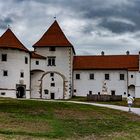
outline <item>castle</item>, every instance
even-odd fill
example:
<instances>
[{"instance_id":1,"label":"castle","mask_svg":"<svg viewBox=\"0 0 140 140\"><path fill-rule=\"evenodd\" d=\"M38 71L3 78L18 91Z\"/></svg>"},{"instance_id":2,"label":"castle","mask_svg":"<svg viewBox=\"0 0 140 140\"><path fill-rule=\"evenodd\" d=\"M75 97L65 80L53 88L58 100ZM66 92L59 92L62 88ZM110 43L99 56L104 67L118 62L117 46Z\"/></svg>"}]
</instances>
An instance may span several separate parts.
<instances>
[{"instance_id":1,"label":"castle","mask_svg":"<svg viewBox=\"0 0 140 140\"><path fill-rule=\"evenodd\" d=\"M107 94L114 95L121 95L126 98L129 92L134 98L140 98L140 54L130 55L128 51L126 55L105 55L103 51L101 55L85 56L77 56L73 46L66 37L60 27L56 19L54 22L39 40L33 45L34 51L29 51L19 40L14 34L9 27L4 34L0 38L0 97L23 98L61 99L68 99L74 96L85 96L88 94L103 94L103 86L106 86L106 90Z\"/></svg>"}]
</instances>

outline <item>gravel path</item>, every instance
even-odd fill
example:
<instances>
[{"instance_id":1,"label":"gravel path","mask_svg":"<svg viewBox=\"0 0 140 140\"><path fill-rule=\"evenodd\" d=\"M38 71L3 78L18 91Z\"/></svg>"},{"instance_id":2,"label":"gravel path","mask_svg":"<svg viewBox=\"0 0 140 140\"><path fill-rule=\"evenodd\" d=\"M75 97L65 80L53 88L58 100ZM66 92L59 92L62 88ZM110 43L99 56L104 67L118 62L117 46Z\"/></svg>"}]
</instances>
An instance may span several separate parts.
<instances>
[{"instance_id":1,"label":"gravel path","mask_svg":"<svg viewBox=\"0 0 140 140\"><path fill-rule=\"evenodd\" d=\"M128 107L121 106L113 105L105 104L91 103L84 102L74 101L67 101L67 102L80 104L84 104L97 106L110 108L113 109L119 110L123 111L128 112ZM139 115L140 115L140 108L136 108L132 107L131 109L132 113Z\"/></svg>"}]
</instances>

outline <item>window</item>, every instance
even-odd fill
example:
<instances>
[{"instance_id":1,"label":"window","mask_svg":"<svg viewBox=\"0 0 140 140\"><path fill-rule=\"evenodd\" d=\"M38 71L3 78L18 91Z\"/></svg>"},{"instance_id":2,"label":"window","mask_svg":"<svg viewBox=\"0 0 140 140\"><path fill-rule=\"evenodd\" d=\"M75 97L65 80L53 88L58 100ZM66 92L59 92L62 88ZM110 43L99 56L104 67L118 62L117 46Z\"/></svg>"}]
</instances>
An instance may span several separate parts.
<instances>
[{"instance_id":1,"label":"window","mask_svg":"<svg viewBox=\"0 0 140 140\"><path fill-rule=\"evenodd\" d=\"M48 66L55 66L55 57L48 57Z\"/></svg>"},{"instance_id":2,"label":"window","mask_svg":"<svg viewBox=\"0 0 140 140\"><path fill-rule=\"evenodd\" d=\"M28 57L25 57L25 64L28 64Z\"/></svg>"},{"instance_id":3,"label":"window","mask_svg":"<svg viewBox=\"0 0 140 140\"><path fill-rule=\"evenodd\" d=\"M109 80L109 74L105 74L105 80Z\"/></svg>"},{"instance_id":4,"label":"window","mask_svg":"<svg viewBox=\"0 0 140 140\"><path fill-rule=\"evenodd\" d=\"M39 61L36 61L36 65L39 65Z\"/></svg>"},{"instance_id":5,"label":"window","mask_svg":"<svg viewBox=\"0 0 140 140\"><path fill-rule=\"evenodd\" d=\"M49 51L55 51L57 49L55 47L51 47L50 46Z\"/></svg>"},{"instance_id":6,"label":"window","mask_svg":"<svg viewBox=\"0 0 140 140\"><path fill-rule=\"evenodd\" d=\"M49 92L46 88L44 91L45 94L48 94Z\"/></svg>"},{"instance_id":7,"label":"window","mask_svg":"<svg viewBox=\"0 0 140 140\"><path fill-rule=\"evenodd\" d=\"M2 61L7 61L7 54L2 54Z\"/></svg>"},{"instance_id":8,"label":"window","mask_svg":"<svg viewBox=\"0 0 140 140\"><path fill-rule=\"evenodd\" d=\"M94 78L94 74L90 74L89 76L90 80L93 80Z\"/></svg>"},{"instance_id":9,"label":"window","mask_svg":"<svg viewBox=\"0 0 140 140\"><path fill-rule=\"evenodd\" d=\"M131 75L131 78L133 78L133 75Z\"/></svg>"},{"instance_id":10,"label":"window","mask_svg":"<svg viewBox=\"0 0 140 140\"><path fill-rule=\"evenodd\" d=\"M8 71L6 70L3 71L3 76L8 76Z\"/></svg>"},{"instance_id":11,"label":"window","mask_svg":"<svg viewBox=\"0 0 140 140\"><path fill-rule=\"evenodd\" d=\"M115 95L115 90L111 90L111 95Z\"/></svg>"},{"instance_id":12,"label":"window","mask_svg":"<svg viewBox=\"0 0 140 140\"><path fill-rule=\"evenodd\" d=\"M92 91L89 91L90 96L92 93Z\"/></svg>"},{"instance_id":13,"label":"window","mask_svg":"<svg viewBox=\"0 0 140 140\"><path fill-rule=\"evenodd\" d=\"M24 72L21 72L20 75L21 78L25 77L24 76Z\"/></svg>"},{"instance_id":14,"label":"window","mask_svg":"<svg viewBox=\"0 0 140 140\"><path fill-rule=\"evenodd\" d=\"M1 95L5 95L6 93L5 92L1 92Z\"/></svg>"},{"instance_id":15,"label":"window","mask_svg":"<svg viewBox=\"0 0 140 140\"><path fill-rule=\"evenodd\" d=\"M74 89L74 92L76 92L76 89Z\"/></svg>"},{"instance_id":16,"label":"window","mask_svg":"<svg viewBox=\"0 0 140 140\"><path fill-rule=\"evenodd\" d=\"M124 80L124 74L120 74L120 80Z\"/></svg>"},{"instance_id":17,"label":"window","mask_svg":"<svg viewBox=\"0 0 140 140\"><path fill-rule=\"evenodd\" d=\"M76 79L80 79L80 74L76 74Z\"/></svg>"},{"instance_id":18,"label":"window","mask_svg":"<svg viewBox=\"0 0 140 140\"><path fill-rule=\"evenodd\" d=\"M55 87L55 83L51 83L51 87Z\"/></svg>"},{"instance_id":19,"label":"window","mask_svg":"<svg viewBox=\"0 0 140 140\"><path fill-rule=\"evenodd\" d=\"M54 77L54 73L50 73L50 77Z\"/></svg>"}]
</instances>

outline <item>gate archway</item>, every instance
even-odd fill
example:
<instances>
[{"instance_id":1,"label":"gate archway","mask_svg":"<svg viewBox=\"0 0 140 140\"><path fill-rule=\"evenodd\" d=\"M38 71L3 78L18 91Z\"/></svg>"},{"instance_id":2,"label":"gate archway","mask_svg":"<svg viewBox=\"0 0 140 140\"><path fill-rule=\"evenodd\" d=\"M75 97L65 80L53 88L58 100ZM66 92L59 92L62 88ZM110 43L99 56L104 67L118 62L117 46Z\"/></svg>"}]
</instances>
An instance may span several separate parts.
<instances>
[{"instance_id":1,"label":"gate archway","mask_svg":"<svg viewBox=\"0 0 140 140\"><path fill-rule=\"evenodd\" d=\"M51 73L57 74L58 75L62 78L63 82L63 100L65 98L66 92L65 94L66 88L66 81L67 83L65 76L62 74L56 71L47 71L49 72L45 72L42 76L40 80L40 98L43 98L42 91L43 78L47 75Z\"/></svg>"},{"instance_id":2,"label":"gate archway","mask_svg":"<svg viewBox=\"0 0 140 140\"><path fill-rule=\"evenodd\" d=\"M16 94L17 98L24 98L25 96L25 87L23 86L18 86L17 89L17 93Z\"/></svg>"},{"instance_id":3,"label":"gate archway","mask_svg":"<svg viewBox=\"0 0 140 140\"><path fill-rule=\"evenodd\" d=\"M128 88L129 94L133 97L135 97L135 85L132 85L128 86Z\"/></svg>"}]
</instances>

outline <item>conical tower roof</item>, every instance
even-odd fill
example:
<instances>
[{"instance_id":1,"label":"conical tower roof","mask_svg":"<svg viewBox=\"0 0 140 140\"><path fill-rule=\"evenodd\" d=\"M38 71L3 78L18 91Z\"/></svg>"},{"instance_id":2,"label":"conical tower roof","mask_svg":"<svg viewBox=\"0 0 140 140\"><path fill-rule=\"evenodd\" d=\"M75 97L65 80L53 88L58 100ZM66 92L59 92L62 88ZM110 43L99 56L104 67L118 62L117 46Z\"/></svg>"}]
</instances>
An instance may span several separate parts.
<instances>
[{"instance_id":1,"label":"conical tower roof","mask_svg":"<svg viewBox=\"0 0 140 140\"><path fill-rule=\"evenodd\" d=\"M63 47L73 47L72 45L68 40L60 27L57 21L55 20L54 22L45 33L38 42L33 45L33 47L47 47L56 46L60 47L58 46Z\"/></svg>"},{"instance_id":2,"label":"conical tower roof","mask_svg":"<svg viewBox=\"0 0 140 140\"><path fill-rule=\"evenodd\" d=\"M8 28L4 34L0 37L0 48L6 48L17 49L29 52L27 48L22 44L11 30L11 29Z\"/></svg>"}]
</instances>

